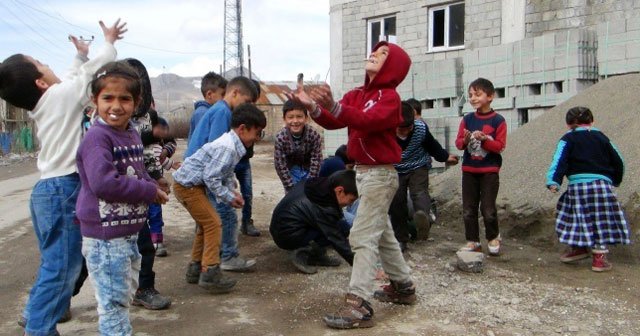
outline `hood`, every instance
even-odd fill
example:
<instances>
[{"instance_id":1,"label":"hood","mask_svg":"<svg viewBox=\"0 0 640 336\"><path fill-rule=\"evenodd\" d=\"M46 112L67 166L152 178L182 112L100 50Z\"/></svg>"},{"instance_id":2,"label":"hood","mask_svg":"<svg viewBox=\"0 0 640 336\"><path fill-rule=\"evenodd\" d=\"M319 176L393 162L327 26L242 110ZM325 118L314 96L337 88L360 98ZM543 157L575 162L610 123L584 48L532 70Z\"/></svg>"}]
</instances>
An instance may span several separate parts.
<instances>
[{"instance_id":1,"label":"hood","mask_svg":"<svg viewBox=\"0 0 640 336\"><path fill-rule=\"evenodd\" d=\"M395 44L382 41L375 45L372 51L376 50L382 46L389 46L389 53L382 67L371 82L369 80L369 76L365 74L365 88L395 88L404 80L411 66L411 60L409 56L402 48Z\"/></svg>"},{"instance_id":2,"label":"hood","mask_svg":"<svg viewBox=\"0 0 640 336\"><path fill-rule=\"evenodd\" d=\"M312 202L321 206L326 207L334 207L340 210L340 207L336 198L334 190L331 188L329 178L323 177L314 177L316 178L311 178L305 181L304 192L308 199Z\"/></svg>"},{"instance_id":3,"label":"hood","mask_svg":"<svg viewBox=\"0 0 640 336\"><path fill-rule=\"evenodd\" d=\"M203 107L207 108L207 109L211 107L211 104L204 100L199 100L201 101L196 101L194 104L194 109L199 109L197 108Z\"/></svg>"}]
</instances>

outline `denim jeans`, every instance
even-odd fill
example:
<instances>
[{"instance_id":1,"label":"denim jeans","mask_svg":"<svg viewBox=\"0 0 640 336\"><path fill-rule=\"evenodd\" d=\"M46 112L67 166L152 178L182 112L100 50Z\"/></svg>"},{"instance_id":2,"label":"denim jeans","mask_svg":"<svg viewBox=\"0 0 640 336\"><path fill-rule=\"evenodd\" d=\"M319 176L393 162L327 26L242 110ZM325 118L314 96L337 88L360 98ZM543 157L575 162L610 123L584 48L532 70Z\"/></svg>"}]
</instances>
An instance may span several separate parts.
<instances>
[{"instance_id":1,"label":"denim jeans","mask_svg":"<svg viewBox=\"0 0 640 336\"><path fill-rule=\"evenodd\" d=\"M247 223L251 221L252 215L252 177L250 161L248 160L241 160L236 166L234 171L239 183L240 190L244 201L244 205L242 209L242 223Z\"/></svg>"},{"instance_id":2,"label":"denim jeans","mask_svg":"<svg viewBox=\"0 0 640 336\"><path fill-rule=\"evenodd\" d=\"M289 169L293 184L295 184L294 185L309 178L309 171L302 168L302 167L296 165L294 166L293 166Z\"/></svg>"},{"instance_id":3,"label":"denim jeans","mask_svg":"<svg viewBox=\"0 0 640 336\"><path fill-rule=\"evenodd\" d=\"M404 259L387 214L390 204L398 186L398 176L393 166L370 166L363 168L356 166L356 182L360 197L358 209L349 238L353 253L355 253L348 292L356 295L366 300L370 300L374 283L377 262L379 257L384 270L392 281L405 281L410 279L410 270Z\"/></svg>"},{"instance_id":4,"label":"denim jeans","mask_svg":"<svg viewBox=\"0 0 640 336\"><path fill-rule=\"evenodd\" d=\"M238 240L237 219L236 210L229 205L221 202L220 203L216 202L215 197L208 189L207 191L207 196L211 204L215 207L217 212L220 217L222 225L222 242L220 252L221 260L226 261L239 255L238 246Z\"/></svg>"},{"instance_id":5,"label":"denim jeans","mask_svg":"<svg viewBox=\"0 0 640 336\"><path fill-rule=\"evenodd\" d=\"M57 335L56 326L57 322L68 308L76 280L80 272L82 264L81 246L82 242L80 228L75 219L75 206L80 187L79 174L71 174L64 176L39 180L34 187L31 194L30 207L33 225L40 252L40 265L35 282L31 290L23 315L28 320L25 330L28 335Z\"/></svg>"},{"instance_id":6,"label":"denim jeans","mask_svg":"<svg viewBox=\"0 0 640 336\"><path fill-rule=\"evenodd\" d=\"M158 203L151 203L149 205L148 218L150 230L152 237L159 235L160 239L159 241L152 239L154 243L164 241L160 238L162 237L164 223L162 213L162 205Z\"/></svg>"},{"instance_id":7,"label":"denim jeans","mask_svg":"<svg viewBox=\"0 0 640 336\"><path fill-rule=\"evenodd\" d=\"M136 289L138 274L140 270L141 258L137 244L137 234L126 237L107 240L102 240L85 237L83 239L82 253L86 260L90 278L94 287L99 319L99 331L101 335L132 335L132 329L129 317L129 307Z\"/></svg>"}]
</instances>

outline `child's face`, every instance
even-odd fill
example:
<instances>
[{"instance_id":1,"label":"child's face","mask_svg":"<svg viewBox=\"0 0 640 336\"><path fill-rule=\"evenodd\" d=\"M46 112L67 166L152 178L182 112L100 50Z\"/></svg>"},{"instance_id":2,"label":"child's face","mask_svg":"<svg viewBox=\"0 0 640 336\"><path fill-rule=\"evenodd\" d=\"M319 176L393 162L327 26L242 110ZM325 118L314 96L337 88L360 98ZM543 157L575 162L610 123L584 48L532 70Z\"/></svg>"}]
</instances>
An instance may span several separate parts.
<instances>
[{"instance_id":1,"label":"child's face","mask_svg":"<svg viewBox=\"0 0 640 336\"><path fill-rule=\"evenodd\" d=\"M121 78L114 77L105 79L106 83L105 87L100 91L98 95L93 97L93 101L96 106L97 111L100 117L110 126L119 130L126 130L130 119L136 107L135 100L131 93L127 91L128 80Z\"/></svg>"},{"instance_id":2,"label":"child's face","mask_svg":"<svg viewBox=\"0 0 640 336\"><path fill-rule=\"evenodd\" d=\"M236 132L245 147L250 147L262 139L263 135L263 129L260 127L254 127L248 128L243 124L237 128Z\"/></svg>"},{"instance_id":3,"label":"child's face","mask_svg":"<svg viewBox=\"0 0 640 336\"><path fill-rule=\"evenodd\" d=\"M154 137L155 137L159 139L163 139L167 138L169 132L168 127L164 126L160 124L154 125L152 130Z\"/></svg>"},{"instance_id":4,"label":"child's face","mask_svg":"<svg viewBox=\"0 0 640 336\"><path fill-rule=\"evenodd\" d=\"M344 207L352 204L356 200L356 196L354 194L346 193L345 194L344 187L340 186L334 188L334 193L335 191L336 198L340 207Z\"/></svg>"},{"instance_id":5,"label":"child's face","mask_svg":"<svg viewBox=\"0 0 640 336\"><path fill-rule=\"evenodd\" d=\"M401 138L405 138L408 137L408 136L413 129L413 124L407 127L400 126L396 128L396 135Z\"/></svg>"},{"instance_id":6,"label":"child's face","mask_svg":"<svg viewBox=\"0 0 640 336\"><path fill-rule=\"evenodd\" d=\"M44 64L30 56L24 56L28 61L35 65L37 69L42 75L41 80L49 86L62 82L49 67L48 65Z\"/></svg>"},{"instance_id":7,"label":"child's face","mask_svg":"<svg viewBox=\"0 0 640 336\"><path fill-rule=\"evenodd\" d=\"M286 112L284 116L285 127L287 127L291 133L297 135L302 133L307 120L307 116L305 114L302 110L295 109Z\"/></svg>"},{"instance_id":8,"label":"child's face","mask_svg":"<svg viewBox=\"0 0 640 336\"><path fill-rule=\"evenodd\" d=\"M223 98L225 94L225 89L223 88L217 88L214 90L209 90L206 92L205 99L209 104L215 104L215 103Z\"/></svg>"},{"instance_id":9,"label":"child's face","mask_svg":"<svg viewBox=\"0 0 640 336\"><path fill-rule=\"evenodd\" d=\"M230 105L231 109L233 109L238 106L245 103L252 103L253 101L252 96L243 93L239 90L234 88L229 95L228 94L229 98L226 102Z\"/></svg>"},{"instance_id":10,"label":"child's face","mask_svg":"<svg viewBox=\"0 0 640 336\"><path fill-rule=\"evenodd\" d=\"M472 87L469 90L469 101L472 107L482 113L488 113L491 109L491 103L495 95L489 95L483 91Z\"/></svg>"},{"instance_id":11,"label":"child's face","mask_svg":"<svg viewBox=\"0 0 640 336\"><path fill-rule=\"evenodd\" d=\"M365 65L365 69L366 73L370 76L374 76L379 72L386 60L388 56L389 52L389 46L381 46L376 50L372 52L367 61Z\"/></svg>"}]
</instances>

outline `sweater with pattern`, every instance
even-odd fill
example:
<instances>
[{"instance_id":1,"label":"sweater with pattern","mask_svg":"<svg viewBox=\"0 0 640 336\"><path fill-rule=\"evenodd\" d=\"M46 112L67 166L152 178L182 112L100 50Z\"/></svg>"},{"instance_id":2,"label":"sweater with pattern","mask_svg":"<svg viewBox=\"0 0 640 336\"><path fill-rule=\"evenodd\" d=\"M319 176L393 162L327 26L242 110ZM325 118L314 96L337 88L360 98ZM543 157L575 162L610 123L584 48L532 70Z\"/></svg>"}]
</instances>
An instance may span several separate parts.
<instances>
[{"instance_id":1,"label":"sweater with pattern","mask_svg":"<svg viewBox=\"0 0 640 336\"><path fill-rule=\"evenodd\" d=\"M443 149L439 142L434 138L425 122L421 120L415 120L413 129L405 140L397 137L398 144L402 147L401 163L393 165L399 174L405 174L422 167L431 168L432 156L439 162L444 162L449 158L449 153Z\"/></svg>"},{"instance_id":2,"label":"sweater with pattern","mask_svg":"<svg viewBox=\"0 0 640 336\"><path fill-rule=\"evenodd\" d=\"M473 173L499 173L502 163L502 158L501 153L506 146L507 128L504 117L492 110L488 113L484 114L477 112L466 114L461 121L455 143L457 148L464 151L462 163L462 171ZM465 129L471 132L480 131L487 135L487 139L483 141L473 138L468 144L464 144L464 133Z\"/></svg>"},{"instance_id":3,"label":"sweater with pattern","mask_svg":"<svg viewBox=\"0 0 640 336\"><path fill-rule=\"evenodd\" d=\"M309 171L309 178L318 177L322 159L322 139L320 135L314 128L306 124L298 142L291 133L288 128L284 127L276 134L274 153L274 163L276 171L286 190L290 190L293 186L293 182L290 172L290 168L294 166L299 166Z\"/></svg>"}]
</instances>

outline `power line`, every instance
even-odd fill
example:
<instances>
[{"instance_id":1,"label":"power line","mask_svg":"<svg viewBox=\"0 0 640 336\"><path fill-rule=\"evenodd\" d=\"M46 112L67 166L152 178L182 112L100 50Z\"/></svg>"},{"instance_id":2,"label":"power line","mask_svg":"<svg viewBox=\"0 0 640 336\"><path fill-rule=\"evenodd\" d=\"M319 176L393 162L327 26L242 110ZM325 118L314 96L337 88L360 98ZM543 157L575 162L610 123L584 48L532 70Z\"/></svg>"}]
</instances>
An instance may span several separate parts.
<instances>
[{"instance_id":1,"label":"power line","mask_svg":"<svg viewBox=\"0 0 640 336\"><path fill-rule=\"evenodd\" d=\"M23 20L10 9L4 2L0 2L0 6L4 7L10 14L30 30L37 35L49 43L55 48L62 48L57 44L52 41L48 38L43 35Z\"/></svg>"},{"instance_id":2,"label":"power line","mask_svg":"<svg viewBox=\"0 0 640 336\"><path fill-rule=\"evenodd\" d=\"M34 46L44 49L45 52L48 52L49 50L43 48L39 42L33 39L30 35L26 35L18 29L1 15L0 16L0 21L4 22L8 27L16 33L16 36L26 36L27 39L31 40L32 43L33 41ZM57 59L58 60L62 62L63 58L56 49L52 51L58 52L58 54L54 53L50 54L49 55Z\"/></svg>"}]
</instances>

